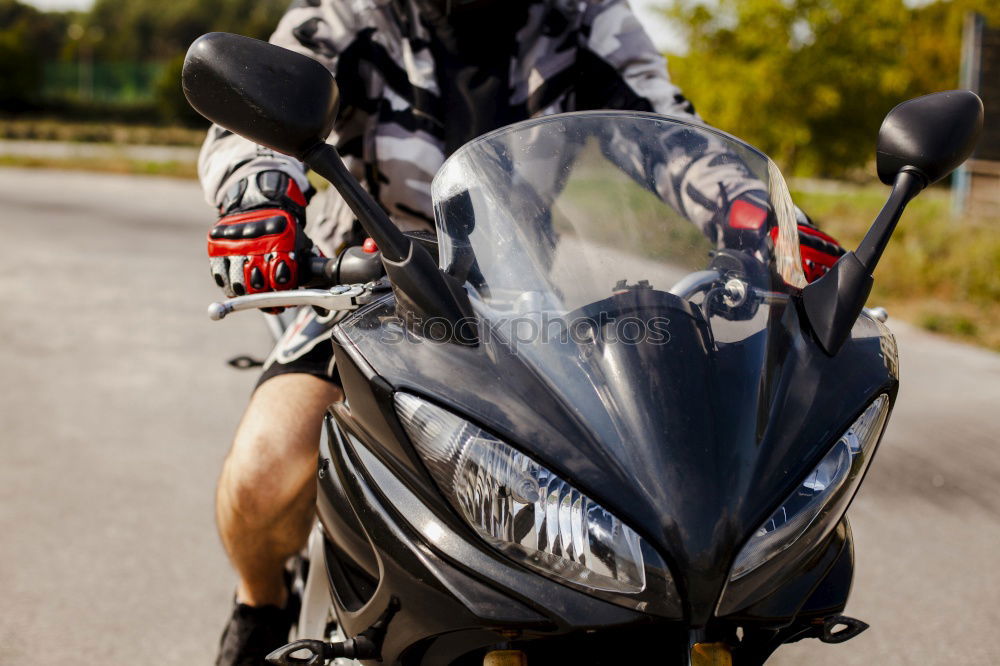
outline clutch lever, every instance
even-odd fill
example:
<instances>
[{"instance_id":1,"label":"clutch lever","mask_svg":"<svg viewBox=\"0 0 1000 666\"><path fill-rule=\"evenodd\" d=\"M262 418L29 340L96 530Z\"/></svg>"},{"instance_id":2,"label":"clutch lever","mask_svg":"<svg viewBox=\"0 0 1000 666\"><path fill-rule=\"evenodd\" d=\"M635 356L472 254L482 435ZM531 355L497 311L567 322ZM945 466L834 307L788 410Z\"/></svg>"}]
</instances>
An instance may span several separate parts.
<instances>
[{"instance_id":1,"label":"clutch lever","mask_svg":"<svg viewBox=\"0 0 1000 666\"><path fill-rule=\"evenodd\" d=\"M347 311L354 310L374 300L379 293L387 290L390 286L383 280L364 284L338 285L328 289L304 289L254 294L234 298L210 304L208 308L208 315L210 319L217 321L234 312L252 309L260 309L305 306L312 306L331 311Z\"/></svg>"}]
</instances>

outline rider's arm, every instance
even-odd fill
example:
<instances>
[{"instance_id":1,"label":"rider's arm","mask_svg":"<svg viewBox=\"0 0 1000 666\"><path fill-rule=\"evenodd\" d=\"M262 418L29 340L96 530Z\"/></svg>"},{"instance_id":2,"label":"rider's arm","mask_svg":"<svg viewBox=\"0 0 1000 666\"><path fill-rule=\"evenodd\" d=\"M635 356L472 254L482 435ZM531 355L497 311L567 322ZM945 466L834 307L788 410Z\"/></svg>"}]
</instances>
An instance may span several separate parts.
<instances>
[{"instance_id":1,"label":"rider's arm","mask_svg":"<svg viewBox=\"0 0 1000 666\"><path fill-rule=\"evenodd\" d=\"M299 285L301 262L311 255L311 242L304 235L305 206L313 191L307 178L305 166L295 159L264 148L214 125L209 131L199 156L199 174L207 201L218 210L220 218L209 234L208 249L213 277L228 295L293 288ZM319 61L336 76L340 54L351 51L361 29L358 16L342 2L297 2L283 17L270 40L274 44L302 53ZM351 139L364 124L348 87L341 100L342 113L328 142L339 144Z\"/></svg>"},{"instance_id":2,"label":"rider's arm","mask_svg":"<svg viewBox=\"0 0 1000 666\"><path fill-rule=\"evenodd\" d=\"M582 79L589 91L580 101L592 108L610 108L652 112L699 124L704 124L680 89L670 81L665 58L658 52L625 0L602 0L589 5L585 19L585 40L580 49L581 59L597 75ZM733 160L722 142L710 143L675 140L675 146L688 146L687 159L671 159L669 172L664 164L650 162L649 156L656 151L643 151L639 141L609 137L603 142L605 151L615 153L616 163L632 166L632 175L637 181L656 190L657 194L711 236L721 197L720 183L725 192L725 199L731 201L768 188L752 177L738 159ZM681 127L670 132L684 132Z\"/></svg>"},{"instance_id":3,"label":"rider's arm","mask_svg":"<svg viewBox=\"0 0 1000 666\"><path fill-rule=\"evenodd\" d=\"M582 42L579 46L577 65L582 83L577 98L575 110L606 108L654 112L701 123L692 105L677 86L670 81L665 58L658 51L625 0L601 0L588 3L583 18Z\"/></svg>"},{"instance_id":4,"label":"rider's arm","mask_svg":"<svg viewBox=\"0 0 1000 666\"><path fill-rule=\"evenodd\" d=\"M304 165L295 159L264 148L214 125L204 141L199 158L199 175L208 204L221 210L227 192L242 180L260 171L275 170L285 173L296 182L302 192L310 190ZM336 74L339 54L355 39L356 21L351 12L341 7L342 3L318 3L317 7L309 3L297 3L286 12L270 39L271 43L305 54L319 61Z\"/></svg>"},{"instance_id":5,"label":"rider's arm","mask_svg":"<svg viewBox=\"0 0 1000 666\"><path fill-rule=\"evenodd\" d=\"M740 158L732 154L722 142L677 140L676 145L688 145L687 159L672 159L669 166L652 162L647 157L656 151L643 151L641 143L625 138L607 137L603 144L605 152L614 153L615 163L629 166L630 175L700 227L711 238L728 248L756 242L754 225L762 224L768 213L768 187L751 173ZM584 20L586 26L580 59L588 71L586 93L577 97L578 108L566 111L588 108L611 108L653 112L700 124L704 124L680 89L670 81L664 57L659 53L624 0L602 0L590 4ZM843 252L836 241L815 229L802 212L797 211L805 271L810 280L822 275ZM821 251L811 252L812 245L822 244Z\"/></svg>"}]
</instances>

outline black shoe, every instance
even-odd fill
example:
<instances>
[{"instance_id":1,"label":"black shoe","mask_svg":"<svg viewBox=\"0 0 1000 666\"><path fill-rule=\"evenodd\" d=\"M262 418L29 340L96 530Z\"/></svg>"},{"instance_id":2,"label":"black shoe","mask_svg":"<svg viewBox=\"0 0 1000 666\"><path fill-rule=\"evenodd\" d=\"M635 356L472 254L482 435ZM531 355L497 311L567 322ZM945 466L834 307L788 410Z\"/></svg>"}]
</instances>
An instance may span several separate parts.
<instances>
[{"instance_id":1,"label":"black shoe","mask_svg":"<svg viewBox=\"0 0 1000 666\"><path fill-rule=\"evenodd\" d=\"M236 603L231 617L222 635L216 666L264 666L265 658L269 653L287 644L292 622L292 614L286 609L281 609L272 605L257 607Z\"/></svg>"}]
</instances>

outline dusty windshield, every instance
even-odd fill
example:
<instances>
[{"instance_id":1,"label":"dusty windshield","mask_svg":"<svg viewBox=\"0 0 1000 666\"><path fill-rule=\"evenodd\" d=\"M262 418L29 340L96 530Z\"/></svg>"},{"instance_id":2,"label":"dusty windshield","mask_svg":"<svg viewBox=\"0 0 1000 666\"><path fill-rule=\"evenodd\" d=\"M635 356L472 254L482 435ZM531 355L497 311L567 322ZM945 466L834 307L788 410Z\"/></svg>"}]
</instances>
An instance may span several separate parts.
<instances>
[{"instance_id":1,"label":"dusty windshield","mask_svg":"<svg viewBox=\"0 0 1000 666\"><path fill-rule=\"evenodd\" d=\"M765 155L732 137L706 127L651 114L624 112L588 112L552 116L507 127L468 143L445 163L432 185L442 267L463 282L488 338L512 348L608 440L617 440L624 451L628 440L663 437L660 427L646 421L656 408L638 409L645 399L661 405L664 394L684 394L714 376L738 377L741 409L757 404L755 393L764 386L787 337L781 333L790 290L804 286L793 205L780 172Z\"/></svg>"},{"instance_id":2,"label":"dusty windshield","mask_svg":"<svg viewBox=\"0 0 1000 666\"><path fill-rule=\"evenodd\" d=\"M535 381L546 384L545 401L559 401L620 470L654 470L661 476L682 468L675 459L690 447L706 454L719 469L752 458L767 425L793 342L800 334L790 296L802 282L793 207L779 173L762 154L736 140L708 129L647 114L597 112L557 116L518 124L475 140L455 153L432 183L442 266L464 285L477 318L478 344L459 353L453 345L442 351L415 335L406 349L385 351L385 340L411 340L389 301L342 324L355 346L378 358L380 370L390 381L424 387L430 395L456 395L450 374L456 368L514 393L494 411L494 423L513 408L532 412ZM683 187L686 171L702 168L716 179L717 199L698 209ZM762 215L731 214L751 192ZM717 225L736 221L741 233L720 232ZM460 399L475 402L474 391ZM685 483L680 477L658 482Z\"/></svg>"},{"instance_id":3,"label":"dusty windshield","mask_svg":"<svg viewBox=\"0 0 1000 666\"><path fill-rule=\"evenodd\" d=\"M711 129L654 115L623 112L592 112L554 116L515 125L482 137L459 150L444 166L432 185L443 266L466 281L486 317L528 312L568 313L631 288L671 292L693 273L712 268L712 253L723 248L740 257L752 257L762 270L756 272L759 290L777 292L803 285L793 207L781 175L766 156L736 139ZM715 191L715 201L705 201L705 193ZM695 190L691 174L700 179Z\"/></svg>"}]
</instances>

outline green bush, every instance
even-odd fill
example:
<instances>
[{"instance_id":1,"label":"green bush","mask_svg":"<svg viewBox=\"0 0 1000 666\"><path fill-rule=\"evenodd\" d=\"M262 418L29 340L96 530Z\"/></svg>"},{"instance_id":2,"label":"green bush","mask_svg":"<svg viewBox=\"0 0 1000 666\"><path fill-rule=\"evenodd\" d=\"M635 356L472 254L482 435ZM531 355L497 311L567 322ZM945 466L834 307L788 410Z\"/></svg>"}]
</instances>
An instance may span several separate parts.
<instances>
[{"instance_id":1,"label":"green bush","mask_svg":"<svg viewBox=\"0 0 1000 666\"><path fill-rule=\"evenodd\" d=\"M160 119L166 123L179 124L190 126L203 126L208 124L204 118L194 111L185 98L181 85L181 76L184 59L184 55L178 55L169 61L162 70L154 86L154 97Z\"/></svg>"},{"instance_id":2,"label":"green bush","mask_svg":"<svg viewBox=\"0 0 1000 666\"><path fill-rule=\"evenodd\" d=\"M0 0L0 110L10 112L32 107L39 99L42 81L42 62L58 50L58 46L64 35L67 21L65 15L41 12L34 8L12 0Z\"/></svg>"},{"instance_id":3,"label":"green bush","mask_svg":"<svg viewBox=\"0 0 1000 666\"><path fill-rule=\"evenodd\" d=\"M35 57L29 45L25 43L25 35L9 30L0 31L0 108L7 110L19 110L37 100L42 78L40 61Z\"/></svg>"},{"instance_id":4,"label":"green bush","mask_svg":"<svg viewBox=\"0 0 1000 666\"><path fill-rule=\"evenodd\" d=\"M907 208L874 274L875 282L869 303L895 306L896 311L929 330L976 341L1000 350L1000 213L987 219L957 219L951 216L949 191L933 188L915 199ZM850 249L857 246L885 201L889 188L879 186L847 188L834 193L811 190L792 192L796 202L816 220L821 227Z\"/></svg>"}]
</instances>

